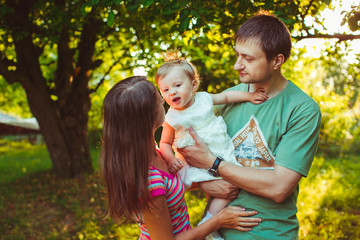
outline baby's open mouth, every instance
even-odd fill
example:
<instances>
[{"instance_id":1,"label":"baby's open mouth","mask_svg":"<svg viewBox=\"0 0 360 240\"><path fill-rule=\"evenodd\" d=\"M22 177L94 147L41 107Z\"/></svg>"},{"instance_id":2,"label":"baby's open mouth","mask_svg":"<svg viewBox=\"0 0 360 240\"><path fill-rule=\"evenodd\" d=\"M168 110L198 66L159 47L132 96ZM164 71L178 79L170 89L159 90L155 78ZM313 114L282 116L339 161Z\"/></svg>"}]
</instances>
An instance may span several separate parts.
<instances>
[{"instance_id":1,"label":"baby's open mouth","mask_svg":"<svg viewBox=\"0 0 360 240\"><path fill-rule=\"evenodd\" d=\"M172 100L174 103L178 103L180 101L180 97L177 97Z\"/></svg>"}]
</instances>

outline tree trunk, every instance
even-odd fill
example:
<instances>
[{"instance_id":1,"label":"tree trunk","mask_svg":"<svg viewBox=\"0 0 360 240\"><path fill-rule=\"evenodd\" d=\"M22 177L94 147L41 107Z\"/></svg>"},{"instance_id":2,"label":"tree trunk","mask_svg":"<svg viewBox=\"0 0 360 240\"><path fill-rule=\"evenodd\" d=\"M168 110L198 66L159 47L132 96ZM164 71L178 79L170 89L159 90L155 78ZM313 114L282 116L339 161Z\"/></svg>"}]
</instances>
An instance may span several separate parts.
<instances>
[{"instance_id":1,"label":"tree trunk","mask_svg":"<svg viewBox=\"0 0 360 240\"><path fill-rule=\"evenodd\" d=\"M27 95L29 105L32 112L38 121L43 136L51 158L53 170L58 174L65 177L75 177L86 172L92 172L93 168L89 151L87 135L87 127L88 111L84 110L76 109L76 105L81 105L80 103L74 104L70 104L63 110L59 109L59 106L51 100L50 95L45 91L48 89L41 89L41 86L34 86L30 88L25 88ZM63 112L68 113L65 117ZM86 103L82 105L87 105Z\"/></svg>"},{"instance_id":2,"label":"tree trunk","mask_svg":"<svg viewBox=\"0 0 360 240\"><path fill-rule=\"evenodd\" d=\"M29 106L31 111L36 118L38 122L51 158L53 170L60 175L66 177L75 177L93 171L92 163L89 151L87 134L88 112L90 108L90 101L88 87L83 85L72 86L65 100L58 98L56 101L52 100L50 90L42 74L38 59L40 52L34 47L30 38L25 38L16 44L16 51L18 58L17 71L20 75L22 85L26 92Z\"/></svg>"}]
</instances>

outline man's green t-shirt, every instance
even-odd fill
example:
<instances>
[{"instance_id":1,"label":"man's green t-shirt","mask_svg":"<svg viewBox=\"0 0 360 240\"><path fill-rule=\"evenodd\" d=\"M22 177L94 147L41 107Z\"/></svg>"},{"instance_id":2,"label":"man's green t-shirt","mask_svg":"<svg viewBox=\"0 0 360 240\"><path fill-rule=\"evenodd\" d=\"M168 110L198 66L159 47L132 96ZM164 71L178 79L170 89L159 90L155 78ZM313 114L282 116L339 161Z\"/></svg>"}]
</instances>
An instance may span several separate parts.
<instances>
[{"instance_id":1,"label":"man's green t-shirt","mask_svg":"<svg viewBox=\"0 0 360 240\"><path fill-rule=\"evenodd\" d=\"M235 149L235 154L239 163L244 167L252 167L272 171L275 165L279 165L297 172L306 177L318 146L318 137L321 119L321 114L318 104L295 85L290 80L284 90L276 96L259 105L255 105L249 102L224 105L219 111L227 125L229 134L232 138ZM258 211L257 217L263 218L261 223L248 232L243 232L231 229L222 229L221 232L226 240L267 239L298 239L299 224L296 216L297 210L296 203L299 190L298 186L292 195L279 204L272 200L241 190L238 197L229 204L243 207L247 210L254 210ZM248 91L248 85L240 84L228 90Z\"/></svg>"}]
</instances>

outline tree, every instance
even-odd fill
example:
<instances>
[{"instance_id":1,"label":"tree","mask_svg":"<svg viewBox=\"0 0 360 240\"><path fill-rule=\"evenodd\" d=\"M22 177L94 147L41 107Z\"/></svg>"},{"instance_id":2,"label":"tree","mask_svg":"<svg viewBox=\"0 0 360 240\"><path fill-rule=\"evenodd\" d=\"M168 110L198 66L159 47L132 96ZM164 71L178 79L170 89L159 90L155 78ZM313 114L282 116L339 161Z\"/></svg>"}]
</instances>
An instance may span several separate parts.
<instances>
[{"instance_id":1,"label":"tree","mask_svg":"<svg viewBox=\"0 0 360 240\"><path fill-rule=\"evenodd\" d=\"M331 5L331 0L327 1L315 1L311 0L309 1L302 1L300 4L301 9L298 16L300 25L299 30L300 34L292 36L295 40L300 40L308 38L336 39L340 42L349 40L360 39L360 35L349 34L343 33L327 34L325 29L323 25L323 19L321 19L318 13L322 11L325 7ZM358 6L353 6L349 12L341 12L345 15L341 24L341 25L348 24L349 28L353 31L358 30L359 26L357 22L360 20L360 12L359 14L360 5ZM313 24L309 27L306 23L306 17L312 16L313 20ZM314 24L322 27L322 29L318 29Z\"/></svg>"},{"instance_id":2,"label":"tree","mask_svg":"<svg viewBox=\"0 0 360 240\"><path fill-rule=\"evenodd\" d=\"M349 28L351 31L355 31L360 29L360 5L358 6L352 6L351 10L347 12L345 11L342 12L343 15L344 13L344 17L342 22L341 25L343 25L346 23L348 24Z\"/></svg>"},{"instance_id":3,"label":"tree","mask_svg":"<svg viewBox=\"0 0 360 240\"><path fill-rule=\"evenodd\" d=\"M54 170L64 176L73 177L92 170L87 137L88 115L91 106L90 97L108 78L118 81L131 74L132 69L141 66L152 75L159 64L160 52L169 48L180 48L183 53L193 56L192 60L199 67L203 80L202 89L215 92L235 83L228 76L233 60L229 53L233 45L232 38L234 31L240 24L261 9L269 10L280 18L293 30L296 24L300 24L299 29L305 29L305 34L311 34L302 22L307 15L316 15L329 2L325 0L293 1L285 1L263 0L252 2L245 0L238 1L162 0L90 0L3 0L0 9L0 74L9 84L20 83L26 94L30 110L38 121L52 160Z\"/></svg>"}]
</instances>

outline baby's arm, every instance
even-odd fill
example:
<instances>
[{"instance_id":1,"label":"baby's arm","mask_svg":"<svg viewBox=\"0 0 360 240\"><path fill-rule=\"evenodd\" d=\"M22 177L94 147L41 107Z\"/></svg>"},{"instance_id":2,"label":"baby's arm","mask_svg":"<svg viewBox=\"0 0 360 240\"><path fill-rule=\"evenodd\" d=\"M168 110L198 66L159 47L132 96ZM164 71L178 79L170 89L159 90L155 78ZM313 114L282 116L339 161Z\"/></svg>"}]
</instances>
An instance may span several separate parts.
<instances>
[{"instance_id":1,"label":"baby's arm","mask_svg":"<svg viewBox=\"0 0 360 240\"><path fill-rule=\"evenodd\" d=\"M267 94L265 93L264 89L258 89L258 90L254 92L232 91L227 91L217 94L210 94L213 100L214 105L225 104L239 102L251 101L253 104L259 104L267 100L268 98Z\"/></svg>"},{"instance_id":2,"label":"baby's arm","mask_svg":"<svg viewBox=\"0 0 360 240\"><path fill-rule=\"evenodd\" d=\"M172 145L174 140L174 135L175 131L168 123L164 122L163 127L160 143L160 149L161 153L164 158L168 163L169 168L170 172L175 173L181 169L184 165L184 163L180 160L175 157L173 153Z\"/></svg>"}]
</instances>

